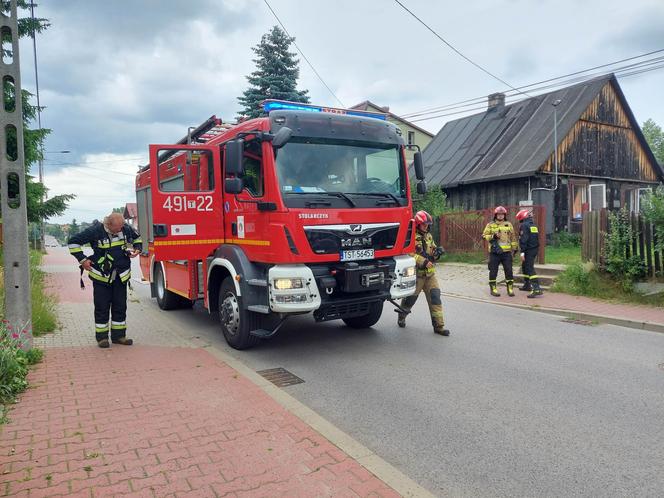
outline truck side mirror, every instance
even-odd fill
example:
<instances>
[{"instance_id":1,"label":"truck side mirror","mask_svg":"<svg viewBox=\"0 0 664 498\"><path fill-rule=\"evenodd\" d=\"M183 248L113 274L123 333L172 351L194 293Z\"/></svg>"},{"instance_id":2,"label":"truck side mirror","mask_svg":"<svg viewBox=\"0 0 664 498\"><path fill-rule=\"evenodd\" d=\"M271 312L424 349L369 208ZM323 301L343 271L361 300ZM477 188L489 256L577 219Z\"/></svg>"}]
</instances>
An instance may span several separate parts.
<instances>
[{"instance_id":1,"label":"truck side mirror","mask_svg":"<svg viewBox=\"0 0 664 498\"><path fill-rule=\"evenodd\" d=\"M290 139L292 135L293 131L289 128L284 126L285 127L280 128L278 132L274 136L272 140L272 146L276 149L283 147Z\"/></svg>"},{"instance_id":2,"label":"truck side mirror","mask_svg":"<svg viewBox=\"0 0 664 498\"><path fill-rule=\"evenodd\" d=\"M224 189L226 193L233 194L238 194L242 192L244 188L244 182L242 178L234 177L236 178L226 178L225 180Z\"/></svg>"},{"instance_id":3,"label":"truck side mirror","mask_svg":"<svg viewBox=\"0 0 664 498\"><path fill-rule=\"evenodd\" d=\"M423 164L422 155L420 151L414 152L414 165L415 173L417 180L424 180L425 177Z\"/></svg>"},{"instance_id":4,"label":"truck side mirror","mask_svg":"<svg viewBox=\"0 0 664 498\"><path fill-rule=\"evenodd\" d=\"M244 143L244 139L236 139L228 142L225 147L226 148L225 157L225 169L226 175L242 176L244 173L243 163Z\"/></svg>"},{"instance_id":5,"label":"truck side mirror","mask_svg":"<svg viewBox=\"0 0 664 498\"><path fill-rule=\"evenodd\" d=\"M423 180L422 180L417 183L417 193L421 195L425 195L427 192L427 185L425 181Z\"/></svg>"}]
</instances>

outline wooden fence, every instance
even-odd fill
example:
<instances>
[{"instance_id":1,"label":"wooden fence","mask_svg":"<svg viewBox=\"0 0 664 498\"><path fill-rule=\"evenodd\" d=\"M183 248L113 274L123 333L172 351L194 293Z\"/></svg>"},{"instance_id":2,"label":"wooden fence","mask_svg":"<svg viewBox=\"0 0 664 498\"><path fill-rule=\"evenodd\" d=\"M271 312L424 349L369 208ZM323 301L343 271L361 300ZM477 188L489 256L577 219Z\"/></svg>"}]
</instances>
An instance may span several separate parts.
<instances>
[{"instance_id":1,"label":"wooden fence","mask_svg":"<svg viewBox=\"0 0 664 498\"><path fill-rule=\"evenodd\" d=\"M625 256L636 255L643 261L648 277L661 276L664 272L664 251L656 251L655 247L657 240L653 225L645 220L643 215L632 213L630 217L630 221L634 235L632 241L625 249ZM604 266L604 256L606 236L610 229L607 209L596 211L584 212L582 227L582 260L591 261L600 267Z\"/></svg>"},{"instance_id":2,"label":"wooden fence","mask_svg":"<svg viewBox=\"0 0 664 498\"><path fill-rule=\"evenodd\" d=\"M487 223L493 220L493 209L486 210L455 212L442 215L439 220L439 230L440 234L438 239L447 252L451 253L472 252L480 252L487 251L487 243L481 236ZM538 261L543 264L545 260L546 232L545 206L538 205L531 208L533 213L534 221L538 227L540 244L538 257ZM518 238L518 222L515 218L517 212L524 207L516 206L505 206L508 211L507 219L514 225Z\"/></svg>"}]
</instances>

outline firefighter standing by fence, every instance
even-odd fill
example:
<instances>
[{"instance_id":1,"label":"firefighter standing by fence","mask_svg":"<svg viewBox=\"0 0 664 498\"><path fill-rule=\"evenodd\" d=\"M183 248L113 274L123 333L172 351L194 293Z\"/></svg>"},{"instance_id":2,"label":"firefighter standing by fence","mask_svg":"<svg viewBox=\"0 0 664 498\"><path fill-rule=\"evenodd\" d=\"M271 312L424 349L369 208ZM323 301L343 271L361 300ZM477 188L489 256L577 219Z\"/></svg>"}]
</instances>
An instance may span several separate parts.
<instances>
[{"instance_id":1,"label":"firefighter standing by fence","mask_svg":"<svg viewBox=\"0 0 664 498\"><path fill-rule=\"evenodd\" d=\"M444 252L442 248L437 247L430 232L430 228L433 222L431 215L425 211L418 211L415 216L416 236L416 252L411 256L415 257L417 277L415 294L401 300L401 308L409 312L416 301L420 292L424 292L429 307L434 333L445 336L450 336L450 331L444 327L444 320L440 288L436 277L434 264ZM406 313L399 312L398 319L398 327L405 327Z\"/></svg>"},{"instance_id":2,"label":"firefighter standing by fence","mask_svg":"<svg viewBox=\"0 0 664 498\"><path fill-rule=\"evenodd\" d=\"M506 281L507 292L510 297L514 297L513 282L513 253L517 251L518 246L514 229L511 223L506 220L507 210L504 206L499 206L494 209L494 217L493 221L487 224L483 232L483 237L489 244L489 280L490 292L492 296L500 296L497 287L497 277L499 265L502 264Z\"/></svg>"},{"instance_id":3,"label":"firefighter standing by fence","mask_svg":"<svg viewBox=\"0 0 664 498\"><path fill-rule=\"evenodd\" d=\"M104 218L103 224L96 221L89 227L83 231L70 237L68 243L70 252L78 261L82 270L86 270L93 283L94 316L95 320L95 334L99 347L104 348L110 347L108 336L109 332L109 308L111 317L111 341L116 344L133 345L133 340L126 337L127 284L131 276L131 258L135 257L141 252L142 242L138 233L131 227L125 223L123 216L119 213L113 213ZM84 256L83 246L87 244L93 248L92 256ZM83 288L83 279L80 284Z\"/></svg>"},{"instance_id":4,"label":"firefighter standing by fence","mask_svg":"<svg viewBox=\"0 0 664 498\"><path fill-rule=\"evenodd\" d=\"M532 214L528 209L522 209L517 213L516 218L520 224L520 234L519 239L520 255L522 266L522 273L526 282L519 289L523 291L531 291L527 298L534 298L543 294L535 271L534 264L535 259L538 253L539 243L539 238L538 227L534 225Z\"/></svg>"}]
</instances>

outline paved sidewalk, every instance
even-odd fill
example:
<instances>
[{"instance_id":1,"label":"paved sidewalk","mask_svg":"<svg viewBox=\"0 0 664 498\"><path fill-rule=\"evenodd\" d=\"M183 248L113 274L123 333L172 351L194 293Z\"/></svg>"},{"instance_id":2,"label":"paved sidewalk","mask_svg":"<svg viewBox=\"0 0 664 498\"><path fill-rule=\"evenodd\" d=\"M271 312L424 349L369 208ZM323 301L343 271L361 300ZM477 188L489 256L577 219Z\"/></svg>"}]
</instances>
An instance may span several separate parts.
<instances>
[{"instance_id":1,"label":"paved sidewalk","mask_svg":"<svg viewBox=\"0 0 664 498\"><path fill-rule=\"evenodd\" d=\"M133 347L114 345L108 350L97 349L92 332L92 312L90 286L83 292L78 286L78 275L67 254L59 250L45 258L45 269L51 273L51 286L60 294L62 330L35 340L37 345L45 348L45 360L29 373L30 386L9 414L11 421L0 428L0 495L21 497L86 496L208 497L233 496L271 497L276 496L395 497L398 493L278 402L252 380L191 341L180 330L178 335L154 306L145 306L137 299L129 301L128 333L138 341ZM429 494L414 484L412 496Z\"/></svg>"},{"instance_id":2,"label":"paved sidewalk","mask_svg":"<svg viewBox=\"0 0 664 498\"><path fill-rule=\"evenodd\" d=\"M642 305L613 303L585 297L545 291L544 296L534 299L527 299L527 293L515 289L516 297L508 297L504 286L499 286L500 297L489 296L488 281L488 271L485 265L475 265L456 263L446 263L437 266L437 272L444 295L474 299L496 304L514 306L575 316L579 318L593 319L635 328L664 332L664 307L654 307ZM501 269L498 279L504 278Z\"/></svg>"}]
</instances>

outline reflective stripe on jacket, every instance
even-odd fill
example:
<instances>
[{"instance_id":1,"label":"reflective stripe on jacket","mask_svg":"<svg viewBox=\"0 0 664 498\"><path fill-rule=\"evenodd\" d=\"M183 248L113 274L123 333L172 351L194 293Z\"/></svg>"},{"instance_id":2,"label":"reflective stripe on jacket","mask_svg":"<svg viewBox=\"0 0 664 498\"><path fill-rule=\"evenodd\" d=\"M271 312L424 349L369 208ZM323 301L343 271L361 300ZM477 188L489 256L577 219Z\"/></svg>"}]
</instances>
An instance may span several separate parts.
<instances>
[{"instance_id":1,"label":"reflective stripe on jacket","mask_svg":"<svg viewBox=\"0 0 664 498\"><path fill-rule=\"evenodd\" d=\"M507 221L499 222L494 220L486 225L482 235L485 240L490 243L494 239L494 235L498 232L499 236L498 242L501 249L506 252L513 251L517 251L518 245L514 229L511 223Z\"/></svg>"},{"instance_id":2,"label":"reflective stripe on jacket","mask_svg":"<svg viewBox=\"0 0 664 498\"><path fill-rule=\"evenodd\" d=\"M101 222L97 221L81 232L70 237L68 241L69 251L80 263L87 258L93 263L88 275L91 280L108 284L118 277L123 282L128 281L131 276L131 261L127 254L127 250L135 249L142 250L142 241L139 234L129 225L125 224L120 232L113 234L108 233ZM86 257L83 251L84 245L89 245L93 250L93 255Z\"/></svg>"}]
</instances>

